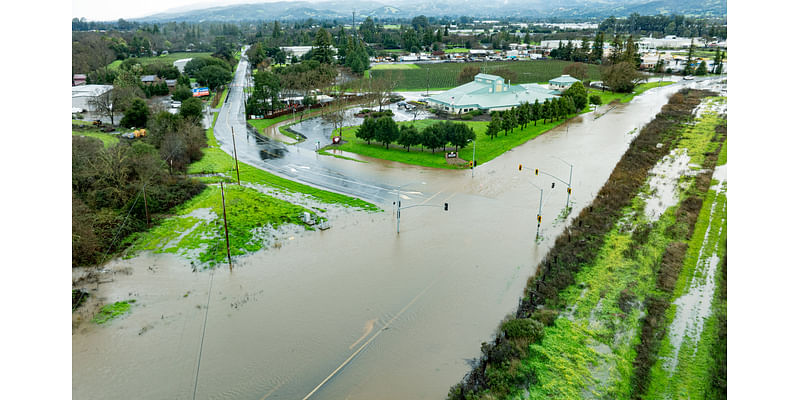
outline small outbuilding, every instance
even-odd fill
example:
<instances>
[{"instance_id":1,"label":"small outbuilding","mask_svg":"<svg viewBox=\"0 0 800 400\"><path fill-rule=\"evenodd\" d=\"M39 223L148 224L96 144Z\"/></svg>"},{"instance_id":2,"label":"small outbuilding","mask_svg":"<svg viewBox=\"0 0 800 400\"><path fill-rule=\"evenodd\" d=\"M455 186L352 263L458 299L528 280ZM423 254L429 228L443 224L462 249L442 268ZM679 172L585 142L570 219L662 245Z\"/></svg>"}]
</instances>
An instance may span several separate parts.
<instances>
[{"instance_id":1,"label":"small outbuilding","mask_svg":"<svg viewBox=\"0 0 800 400\"><path fill-rule=\"evenodd\" d=\"M562 92L572 86L576 82L580 82L578 79L574 78L569 75L560 75L562 76L549 80L549 89L553 90L557 90Z\"/></svg>"}]
</instances>

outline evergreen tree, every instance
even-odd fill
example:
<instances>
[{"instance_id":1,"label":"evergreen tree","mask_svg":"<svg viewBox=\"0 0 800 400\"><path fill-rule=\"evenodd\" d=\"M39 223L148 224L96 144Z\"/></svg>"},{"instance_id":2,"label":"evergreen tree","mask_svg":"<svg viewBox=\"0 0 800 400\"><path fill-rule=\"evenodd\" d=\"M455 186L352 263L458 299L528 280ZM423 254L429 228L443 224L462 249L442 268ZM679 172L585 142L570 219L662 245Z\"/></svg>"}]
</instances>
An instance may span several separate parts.
<instances>
[{"instance_id":1,"label":"evergreen tree","mask_svg":"<svg viewBox=\"0 0 800 400\"><path fill-rule=\"evenodd\" d=\"M495 111L491 113L491 121L486 129L485 134L492 139L497 136L499 132L502 128L502 118L499 112Z\"/></svg>"},{"instance_id":2,"label":"evergreen tree","mask_svg":"<svg viewBox=\"0 0 800 400\"><path fill-rule=\"evenodd\" d=\"M321 64L333 64L334 59L333 56L333 51L331 47L331 38L326 29L321 27L317 31L312 47L312 59L317 61Z\"/></svg>"},{"instance_id":3,"label":"evergreen tree","mask_svg":"<svg viewBox=\"0 0 800 400\"><path fill-rule=\"evenodd\" d=\"M598 31L595 37L594 41L592 45L592 49L590 57L590 61L594 62L599 64L602 60L603 55L604 39L604 35L602 31Z\"/></svg>"},{"instance_id":4,"label":"evergreen tree","mask_svg":"<svg viewBox=\"0 0 800 400\"><path fill-rule=\"evenodd\" d=\"M369 117L365 117L360 127L356 130L355 136L360 139L367 141L369 145L371 141L376 138L376 122L374 118Z\"/></svg>"}]
</instances>

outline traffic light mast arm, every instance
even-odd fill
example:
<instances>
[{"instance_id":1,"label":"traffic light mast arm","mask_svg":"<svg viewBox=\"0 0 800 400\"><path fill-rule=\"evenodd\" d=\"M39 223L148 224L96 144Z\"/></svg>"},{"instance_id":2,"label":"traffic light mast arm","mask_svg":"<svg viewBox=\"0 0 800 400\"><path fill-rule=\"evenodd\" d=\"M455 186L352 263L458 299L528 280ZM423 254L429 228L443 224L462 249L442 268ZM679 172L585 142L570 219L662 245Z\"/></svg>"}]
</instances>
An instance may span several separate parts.
<instances>
[{"instance_id":1,"label":"traffic light mast arm","mask_svg":"<svg viewBox=\"0 0 800 400\"><path fill-rule=\"evenodd\" d=\"M414 205L402 207L401 206L400 210L417 207L434 207L439 208L444 206L442 205L436 205L420 204L416 204L418 205Z\"/></svg>"},{"instance_id":2,"label":"traffic light mast arm","mask_svg":"<svg viewBox=\"0 0 800 400\"><path fill-rule=\"evenodd\" d=\"M570 183L566 181L565 181L560 178L548 173L541 170L538 170L538 173L547 175L565 184L566 185L570 186ZM521 166L522 169L531 170L531 171L535 171L535 169L532 169L527 167Z\"/></svg>"}]
</instances>

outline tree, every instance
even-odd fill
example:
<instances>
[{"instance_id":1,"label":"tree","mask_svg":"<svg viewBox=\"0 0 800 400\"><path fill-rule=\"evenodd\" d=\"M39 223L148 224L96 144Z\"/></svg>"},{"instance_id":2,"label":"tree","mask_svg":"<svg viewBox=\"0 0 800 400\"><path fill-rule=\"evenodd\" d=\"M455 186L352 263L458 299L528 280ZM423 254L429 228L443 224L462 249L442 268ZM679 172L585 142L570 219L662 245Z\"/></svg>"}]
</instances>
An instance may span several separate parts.
<instances>
[{"instance_id":1,"label":"tree","mask_svg":"<svg viewBox=\"0 0 800 400\"><path fill-rule=\"evenodd\" d=\"M576 62L568 65L563 69L562 74L571 76L581 81L587 80L588 74L588 66L585 64L580 62Z\"/></svg>"},{"instance_id":2,"label":"tree","mask_svg":"<svg viewBox=\"0 0 800 400\"><path fill-rule=\"evenodd\" d=\"M518 107L517 120L519 126L523 129L525 129L527 125L530 120L530 105L528 102L524 102Z\"/></svg>"},{"instance_id":3,"label":"tree","mask_svg":"<svg viewBox=\"0 0 800 400\"><path fill-rule=\"evenodd\" d=\"M150 115L150 111L145 101L139 98L134 98L127 109L120 123L124 127L144 127L147 125L147 121Z\"/></svg>"},{"instance_id":4,"label":"tree","mask_svg":"<svg viewBox=\"0 0 800 400\"><path fill-rule=\"evenodd\" d=\"M436 124L430 125L424 128L421 134L421 139L420 144L427 148L431 149L433 154L435 153L435 149L442 146L446 143L444 140L443 124L438 123Z\"/></svg>"},{"instance_id":5,"label":"tree","mask_svg":"<svg viewBox=\"0 0 800 400\"><path fill-rule=\"evenodd\" d=\"M502 118L499 112L495 111L491 113L491 121L487 127L485 134L492 139L497 136L499 132L502 128Z\"/></svg>"},{"instance_id":6,"label":"tree","mask_svg":"<svg viewBox=\"0 0 800 400\"><path fill-rule=\"evenodd\" d=\"M360 139L365 140L369 145L371 140L375 139L377 134L377 124L374 118L369 117L365 117L360 127L356 130L355 136Z\"/></svg>"},{"instance_id":7,"label":"tree","mask_svg":"<svg viewBox=\"0 0 800 400\"><path fill-rule=\"evenodd\" d=\"M472 65L465 65L461 70L458 76L457 81L460 85L466 83L473 81L475 76L480 72L480 68L476 66Z\"/></svg>"},{"instance_id":8,"label":"tree","mask_svg":"<svg viewBox=\"0 0 800 400\"><path fill-rule=\"evenodd\" d=\"M456 123L446 122L446 124L451 124L446 128L450 131L449 135L449 142L456 147L455 151L458 152L458 149L466 146L470 141L475 140L476 136L474 130L465 124L463 123Z\"/></svg>"},{"instance_id":9,"label":"tree","mask_svg":"<svg viewBox=\"0 0 800 400\"><path fill-rule=\"evenodd\" d=\"M542 107L537 98L534 103L531 105L530 110L530 115L531 113L530 119L534 122L534 126L536 126L538 120L542 118Z\"/></svg>"},{"instance_id":10,"label":"tree","mask_svg":"<svg viewBox=\"0 0 800 400\"><path fill-rule=\"evenodd\" d=\"M592 45L592 49L589 57L592 62L599 63L602 61L603 54L604 40L604 35L602 31L598 31L595 37L594 41Z\"/></svg>"},{"instance_id":11,"label":"tree","mask_svg":"<svg viewBox=\"0 0 800 400\"><path fill-rule=\"evenodd\" d=\"M334 64L333 51L331 44L331 39L330 35L326 29L322 27L317 30L312 46L312 59L317 61L321 64Z\"/></svg>"},{"instance_id":12,"label":"tree","mask_svg":"<svg viewBox=\"0 0 800 400\"><path fill-rule=\"evenodd\" d=\"M197 98L191 97L190 98L183 100L180 109L179 114L184 118L188 119L192 121L199 121L202 116L203 108L203 104L201 100Z\"/></svg>"},{"instance_id":13,"label":"tree","mask_svg":"<svg viewBox=\"0 0 800 400\"><path fill-rule=\"evenodd\" d=\"M516 108L512 108L507 110L502 113L502 127L505 133L506 137L510 129L513 133L513 130L517 125Z\"/></svg>"},{"instance_id":14,"label":"tree","mask_svg":"<svg viewBox=\"0 0 800 400\"><path fill-rule=\"evenodd\" d=\"M172 95L172 100L177 101L182 101L192 97L192 93L191 89L187 86L182 85L178 85L174 91Z\"/></svg>"},{"instance_id":15,"label":"tree","mask_svg":"<svg viewBox=\"0 0 800 400\"><path fill-rule=\"evenodd\" d=\"M584 85L580 82L575 82L572 86L565 91L562 96L570 98L575 106L575 110L570 110L570 112L577 112L581 110L586 106L588 99L588 93Z\"/></svg>"},{"instance_id":16,"label":"tree","mask_svg":"<svg viewBox=\"0 0 800 400\"><path fill-rule=\"evenodd\" d=\"M380 142L384 144L387 149L389 144L397 140L400 133L397 125L392 118L388 116L377 118L375 131L376 131L375 139Z\"/></svg>"},{"instance_id":17,"label":"tree","mask_svg":"<svg viewBox=\"0 0 800 400\"><path fill-rule=\"evenodd\" d=\"M624 61L611 66L605 67L602 71L603 83L615 92L626 93L632 92L637 83L639 83L643 78L633 65Z\"/></svg>"},{"instance_id":18,"label":"tree","mask_svg":"<svg viewBox=\"0 0 800 400\"><path fill-rule=\"evenodd\" d=\"M416 128L412 125L404 125L400 127L399 136L397 140L398 144L406 147L410 153L410 147L419 144L421 139L419 133Z\"/></svg>"},{"instance_id":19,"label":"tree","mask_svg":"<svg viewBox=\"0 0 800 400\"><path fill-rule=\"evenodd\" d=\"M94 108L96 112L102 116L110 117L111 125L114 125L114 116L115 110L114 106L117 101L115 94L115 89L112 89L100 95L90 98L89 105Z\"/></svg>"},{"instance_id":20,"label":"tree","mask_svg":"<svg viewBox=\"0 0 800 400\"><path fill-rule=\"evenodd\" d=\"M198 83L209 87L210 90L214 90L219 87L229 82L231 78L231 75L229 71L217 65L206 65L197 74L197 79Z\"/></svg>"},{"instance_id":21,"label":"tree","mask_svg":"<svg viewBox=\"0 0 800 400\"><path fill-rule=\"evenodd\" d=\"M694 74L699 76L706 75L708 72L707 65L705 61L701 61L700 65L698 66L694 72Z\"/></svg>"}]
</instances>

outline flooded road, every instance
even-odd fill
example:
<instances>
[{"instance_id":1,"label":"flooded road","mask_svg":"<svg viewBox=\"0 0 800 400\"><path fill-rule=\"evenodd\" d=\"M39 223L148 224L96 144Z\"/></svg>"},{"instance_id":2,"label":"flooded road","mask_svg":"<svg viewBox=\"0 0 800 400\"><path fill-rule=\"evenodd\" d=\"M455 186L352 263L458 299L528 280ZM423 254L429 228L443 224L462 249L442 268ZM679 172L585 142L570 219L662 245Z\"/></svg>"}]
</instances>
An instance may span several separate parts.
<instances>
[{"instance_id":1,"label":"flooded road","mask_svg":"<svg viewBox=\"0 0 800 400\"><path fill-rule=\"evenodd\" d=\"M302 147L288 149L312 159L329 173L350 181L388 212L370 214L347 210L331 219L331 230L307 232L283 241L280 246L236 259L233 273L226 270L194 272L188 262L169 255L144 254L135 258L110 262L105 280L92 295L107 302L135 299L131 314L100 327L84 321L75 328L73 336L73 397L83 399L120 399L135 398L187 399L195 397L205 399L440 399L470 368L468 361L480 355L480 343L488 340L503 317L515 310L527 279L568 221L557 218L566 203L566 186L547 177L518 171L518 163L567 179L569 168L560 158L574 164L571 217L592 200L640 127L647 123L679 85L644 93L629 103L616 106L599 118L586 114L477 168L473 179L469 171L438 170L377 161L366 164L319 155ZM403 210L398 234L391 202L397 197L394 187L407 184L402 190L403 205L421 204L434 206ZM534 243L539 194L534 184L545 189L540 243ZM297 158L280 167L304 172ZM237 150L257 159L237 140ZM313 145L311 137L300 145Z\"/></svg>"}]
</instances>

